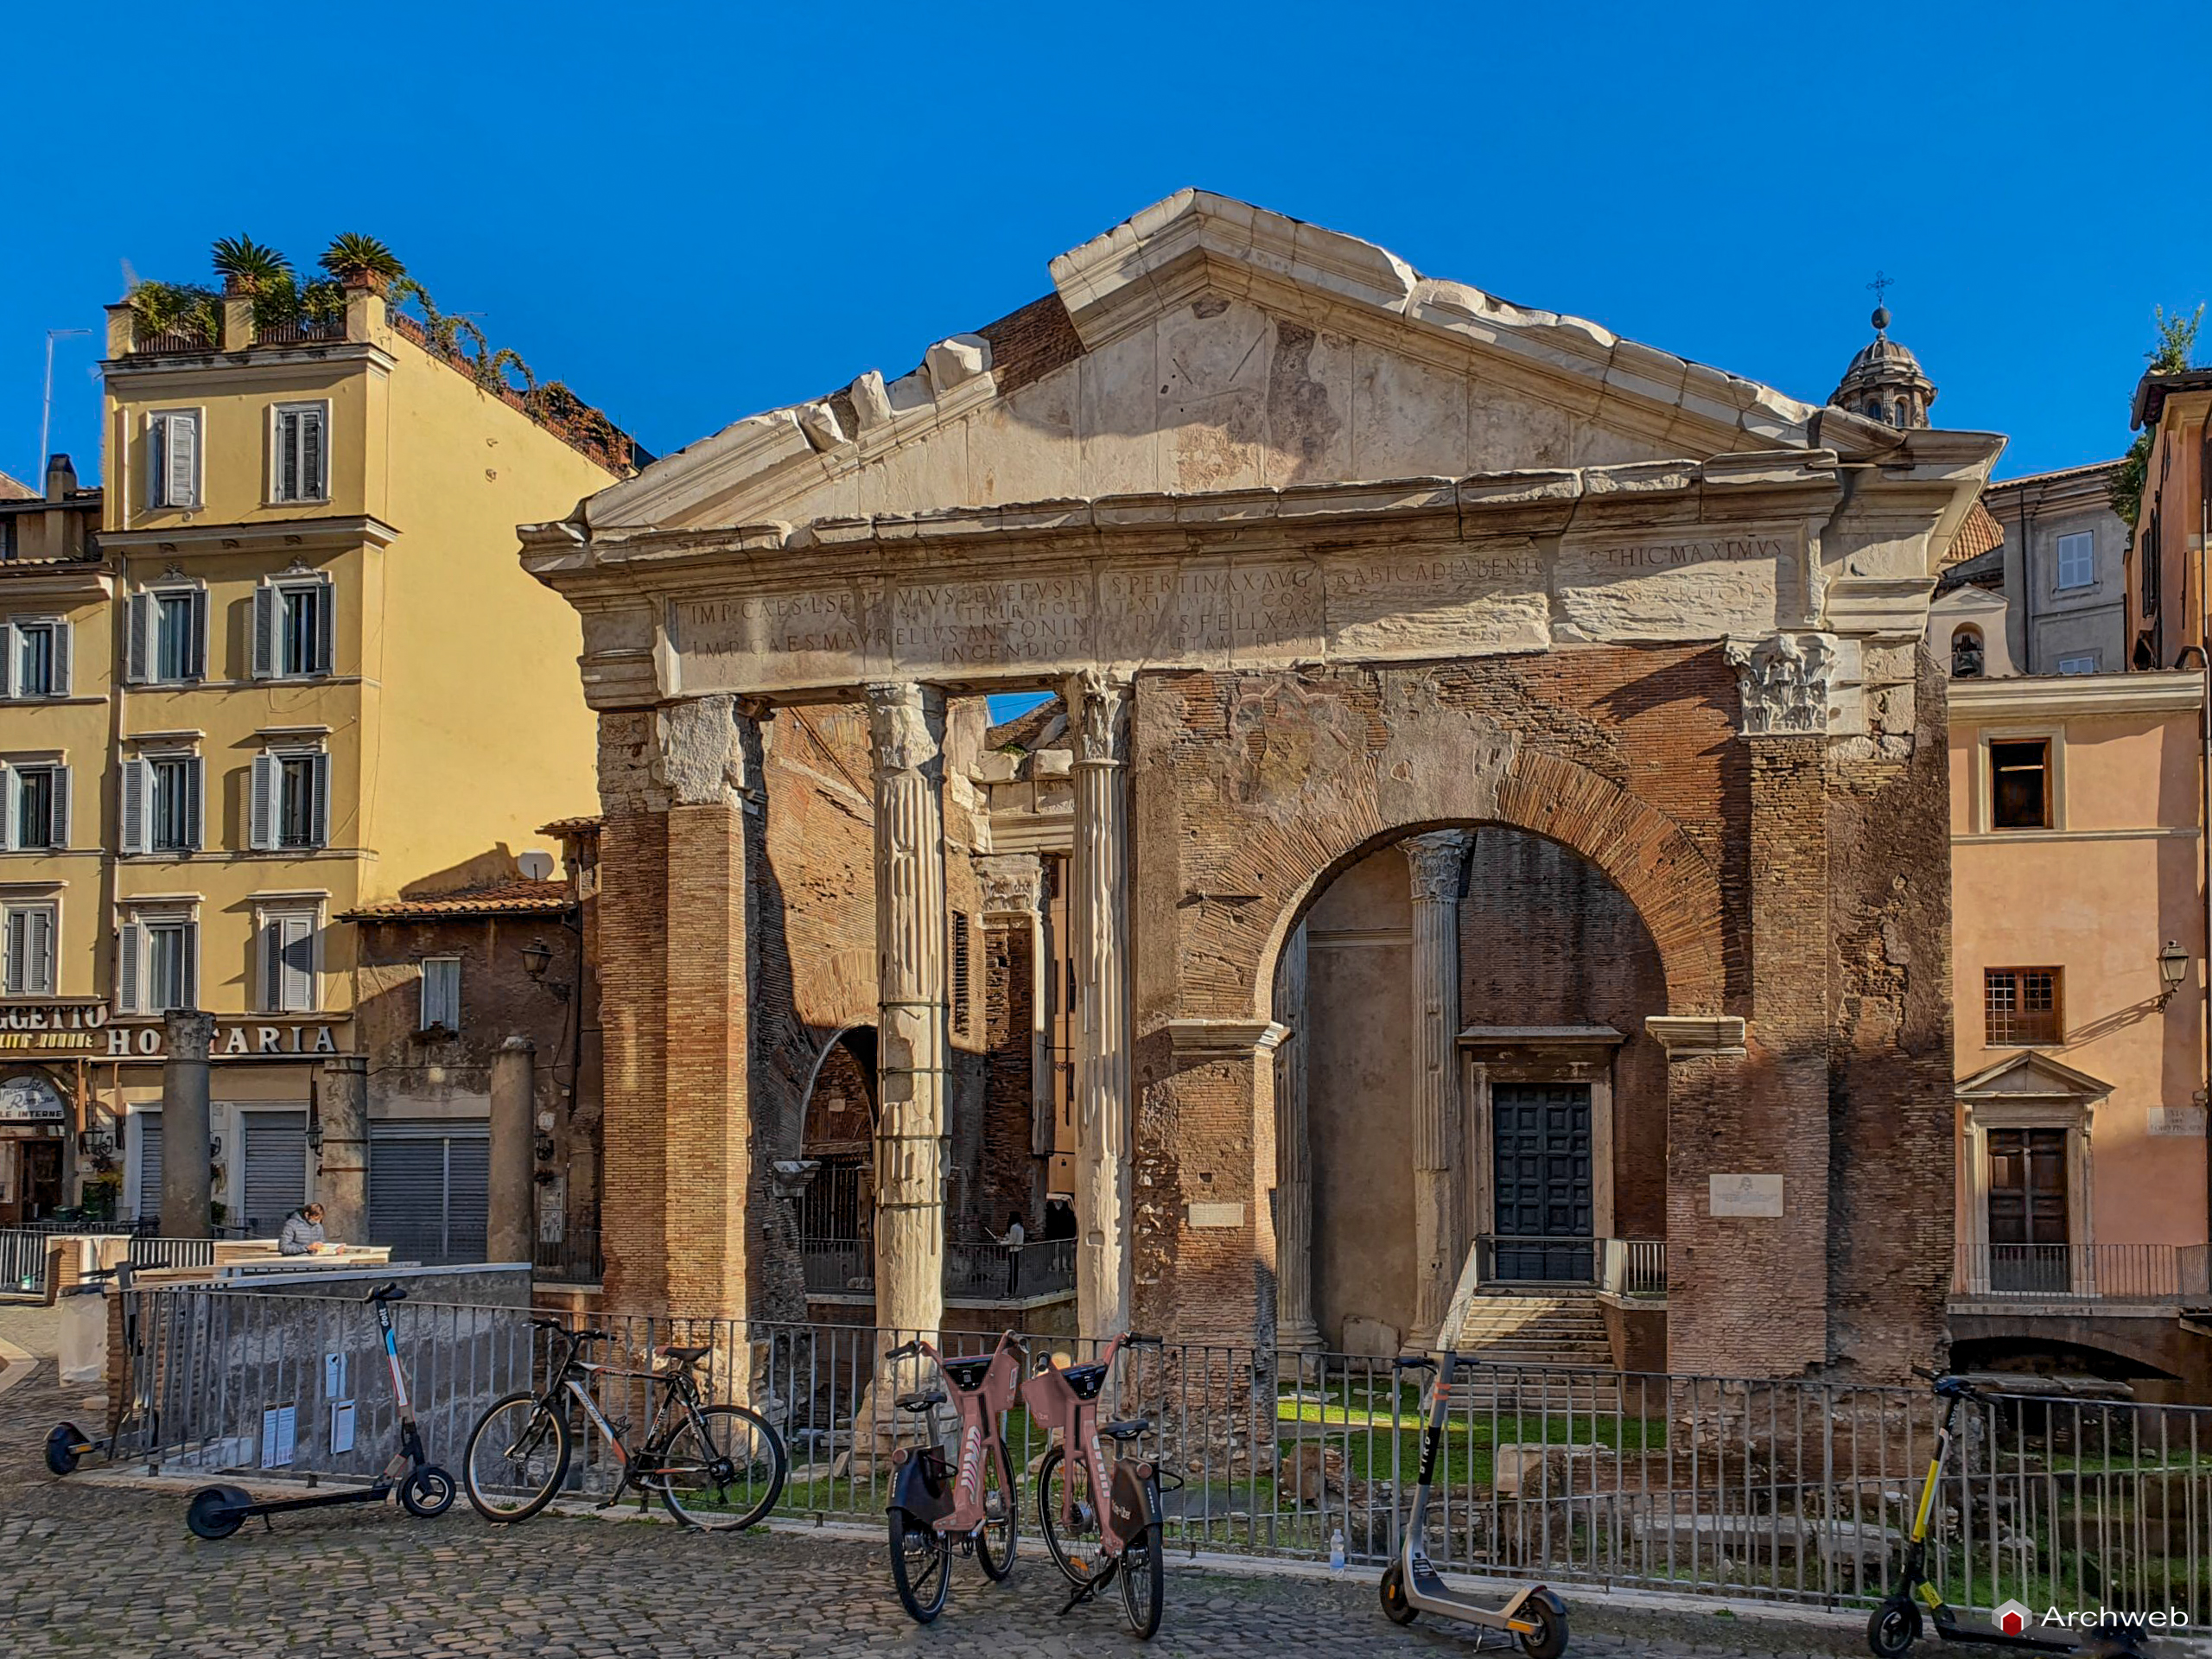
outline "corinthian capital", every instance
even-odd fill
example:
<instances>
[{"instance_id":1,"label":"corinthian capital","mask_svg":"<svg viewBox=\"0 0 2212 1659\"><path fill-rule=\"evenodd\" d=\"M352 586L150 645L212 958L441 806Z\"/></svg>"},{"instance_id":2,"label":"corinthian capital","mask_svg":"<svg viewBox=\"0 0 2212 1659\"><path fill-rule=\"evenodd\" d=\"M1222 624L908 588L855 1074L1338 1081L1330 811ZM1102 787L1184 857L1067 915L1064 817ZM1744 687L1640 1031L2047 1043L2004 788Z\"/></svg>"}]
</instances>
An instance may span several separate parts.
<instances>
[{"instance_id":1,"label":"corinthian capital","mask_svg":"<svg viewBox=\"0 0 2212 1659\"><path fill-rule=\"evenodd\" d=\"M1126 760L1129 704L1133 687L1129 679L1092 667L1071 677L1065 696L1076 760L1084 764L1116 764Z\"/></svg>"},{"instance_id":2,"label":"corinthian capital","mask_svg":"<svg viewBox=\"0 0 2212 1659\"><path fill-rule=\"evenodd\" d=\"M875 682L863 688L870 712L874 763L880 773L895 773L919 769L939 759L944 713L943 694L913 682Z\"/></svg>"},{"instance_id":3,"label":"corinthian capital","mask_svg":"<svg viewBox=\"0 0 2212 1659\"><path fill-rule=\"evenodd\" d=\"M1415 904L1456 902L1461 878L1471 836L1466 830L1445 830L1411 836L1402 842L1410 871L1413 899Z\"/></svg>"},{"instance_id":4,"label":"corinthian capital","mask_svg":"<svg viewBox=\"0 0 2212 1659\"><path fill-rule=\"evenodd\" d=\"M982 911L986 916L1029 916L1039 911L1043 887L1041 859L1035 854L991 855L977 859L976 867L982 892Z\"/></svg>"}]
</instances>

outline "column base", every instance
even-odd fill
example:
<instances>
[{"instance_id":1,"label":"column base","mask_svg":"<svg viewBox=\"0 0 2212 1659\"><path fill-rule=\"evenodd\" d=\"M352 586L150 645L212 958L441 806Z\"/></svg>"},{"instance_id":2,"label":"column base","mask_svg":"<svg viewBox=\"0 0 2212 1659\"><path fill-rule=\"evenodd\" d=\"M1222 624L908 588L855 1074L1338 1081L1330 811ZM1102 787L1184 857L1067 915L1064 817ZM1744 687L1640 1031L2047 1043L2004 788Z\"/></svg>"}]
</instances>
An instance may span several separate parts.
<instances>
[{"instance_id":1,"label":"column base","mask_svg":"<svg viewBox=\"0 0 2212 1659\"><path fill-rule=\"evenodd\" d=\"M1278 1324L1275 1332L1275 1344L1279 1351L1290 1352L1319 1351L1322 1346L1322 1339L1317 1325L1310 1319Z\"/></svg>"}]
</instances>

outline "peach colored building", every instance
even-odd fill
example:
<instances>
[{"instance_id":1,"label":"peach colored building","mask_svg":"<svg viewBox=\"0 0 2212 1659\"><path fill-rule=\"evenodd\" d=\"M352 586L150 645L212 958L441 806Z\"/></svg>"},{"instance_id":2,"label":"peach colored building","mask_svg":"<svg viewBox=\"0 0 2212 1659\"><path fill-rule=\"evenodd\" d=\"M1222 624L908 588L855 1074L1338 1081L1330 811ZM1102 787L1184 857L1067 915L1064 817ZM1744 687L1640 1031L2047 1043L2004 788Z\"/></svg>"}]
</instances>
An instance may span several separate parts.
<instances>
[{"instance_id":1,"label":"peach colored building","mask_svg":"<svg viewBox=\"0 0 2212 1659\"><path fill-rule=\"evenodd\" d=\"M2170 373L2146 373L2138 385L2132 414L2135 427L2150 430L2152 438L2134 539L2127 553L2126 577L2132 666L2139 669L2202 668L2207 631L2206 549L2212 527L2212 496L2205 489L2209 461L2212 461L2212 369L2192 369Z\"/></svg>"},{"instance_id":2,"label":"peach colored building","mask_svg":"<svg viewBox=\"0 0 2212 1659\"><path fill-rule=\"evenodd\" d=\"M1954 679L1949 688L1958 1147L1956 1273L1950 1313L1955 1363L2084 1370L2139 1378L2153 1396L2212 1389L2212 1342L2193 1331L2189 1310L2212 1303L2206 1282L2208 1180L2203 1047L2205 924L2199 738L2204 680L2194 671Z\"/></svg>"}]
</instances>

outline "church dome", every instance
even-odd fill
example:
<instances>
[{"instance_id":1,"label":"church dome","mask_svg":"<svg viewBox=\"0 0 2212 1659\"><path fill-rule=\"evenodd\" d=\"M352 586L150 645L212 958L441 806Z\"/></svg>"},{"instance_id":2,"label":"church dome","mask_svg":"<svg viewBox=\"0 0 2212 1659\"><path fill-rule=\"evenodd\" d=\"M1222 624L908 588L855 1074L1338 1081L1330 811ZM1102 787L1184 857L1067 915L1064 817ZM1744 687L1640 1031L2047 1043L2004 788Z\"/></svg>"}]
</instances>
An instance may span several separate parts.
<instances>
[{"instance_id":1,"label":"church dome","mask_svg":"<svg viewBox=\"0 0 2212 1659\"><path fill-rule=\"evenodd\" d=\"M1904 429L1929 426L1928 410L1938 394L1912 351L1886 335L1890 315L1885 307L1878 307L1871 318L1877 335L1855 355L1840 384L1828 400L1830 404Z\"/></svg>"}]
</instances>

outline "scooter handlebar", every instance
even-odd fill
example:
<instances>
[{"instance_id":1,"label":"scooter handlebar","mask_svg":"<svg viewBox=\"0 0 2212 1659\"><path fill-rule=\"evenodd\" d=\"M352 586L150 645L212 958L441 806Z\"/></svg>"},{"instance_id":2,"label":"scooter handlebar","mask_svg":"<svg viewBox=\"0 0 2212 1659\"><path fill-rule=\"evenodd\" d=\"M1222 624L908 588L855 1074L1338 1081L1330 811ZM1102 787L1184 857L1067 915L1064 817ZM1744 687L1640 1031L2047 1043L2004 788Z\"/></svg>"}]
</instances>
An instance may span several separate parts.
<instances>
[{"instance_id":1,"label":"scooter handlebar","mask_svg":"<svg viewBox=\"0 0 2212 1659\"><path fill-rule=\"evenodd\" d=\"M1426 1356L1401 1356L1392 1361L1393 1370L1399 1370L1415 1369L1435 1369L1436 1361Z\"/></svg>"},{"instance_id":2,"label":"scooter handlebar","mask_svg":"<svg viewBox=\"0 0 2212 1659\"><path fill-rule=\"evenodd\" d=\"M407 1291L395 1281L373 1290L365 1298L365 1301L371 1303L403 1300L407 1299Z\"/></svg>"}]
</instances>

